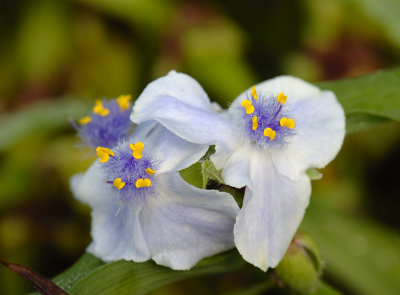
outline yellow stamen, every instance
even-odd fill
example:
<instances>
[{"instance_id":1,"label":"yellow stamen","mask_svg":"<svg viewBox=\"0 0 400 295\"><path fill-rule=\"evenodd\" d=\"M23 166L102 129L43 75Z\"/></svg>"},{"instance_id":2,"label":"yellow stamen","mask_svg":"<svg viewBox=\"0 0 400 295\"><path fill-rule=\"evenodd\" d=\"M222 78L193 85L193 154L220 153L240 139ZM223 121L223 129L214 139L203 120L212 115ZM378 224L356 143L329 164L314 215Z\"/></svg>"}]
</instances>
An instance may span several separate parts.
<instances>
[{"instance_id":1,"label":"yellow stamen","mask_svg":"<svg viewBox=\"0 0 400 295\"><path fill-rule=\"evenodd\" d=\"M142 142L138 142L135 144L130 144L129 147L130 147L132 151L132 155L135 159L139 159L142 158L142 152L144 145Z\"/></svg>"},{"instance_id":2,"label":"yellow stamen","mask_svg":"<svg viewBox=\"0 0 400 295\"><path fill-rule=\"evenodd\" d=\"M282 127L286 127L292 129L295 127L295 121L293 119L289 119L284 117L282 119L281 117L280 124Z\"/></svg>"},{"instance_id":3,"label":"yellow stamen","mask_svg":"<svg viewBox=\"0 0 400 295\"><path fill-rule=\"evenodd\" d=\"M111 150L107 148L101 147L97 147L96 150L97 155L100 159L100 162L103 163L107 162L109 159L109 155L114 156L114 152Z\"/></svg>"},{"instance_id":4,"label":"yellow stamen","mask_svg":"<svg viewBox=\"0 0 400 295\"><path fill-rule=\"evenodd\" d=\"M282 104L282 105L286 103L287 97L288 96L285 96L283 92L280 92L277 97L277 101Z\"/></svg>"},{"instance_id":5,"label":"yellow stamen","mask_svg":"<svg viewBox=\"0 0 400 295\"><path fill-rule=\"evenodd\" d=\"M245 109L247 114L251 114L253 113L255 109L254 110L254 106L252 106L250 101L248 100L243 100L241 104Z\"/></svg>"},{"instance_id":6,"label":"yellow stamen","mask_svg":"<svg viewBox=\"0 0 400 295\"><path fill-rule=\"evenodd\" d=\"M252 129L255 130L256 130L258 126L257 118L258 117L254 116L252 118Z\"/></svg>"},{"instance_id":7,"label":"yellow stamen","mask_svg":"<svg viewBox=\"0 0 400 295\"><path fill-rule=\"evenodd\" d=\"M87 116L84 117L79 120L79 122L81 125L85 125L91 122L92 118L91 120L91 117Z\"/></svg>"},{"instance_id":8,"label":"yellow stamen","mask_svg":"<svg viewBox=\"0 0 400 295\"><path fill-rule=\"evenodd\" d=\"M147 187L151 186L151 180L147 178L144 179L140 178L138 179L137 180L135 184L137 188Z\"/></svg>"},{"instance_id":9,"label":"yellow stamen","mask_svg":"<svg viewBox=\"0 0 400 295\"><path fill-rule=\"evenodd\" d=\"M153 175L157 172L155 171L149 167L145 169L146 173L150 175Z\"/></svg>"},{"instance_id":10,"label":"yellow stamen","mask_svg":"<svg viewBox=\"0 0 400 295\"><path fill-rule=\"evenodd\" d=\"M266 128L264 131L264 135L265 137L269 137L271 141L274 140L276 133L275 131L270 128Z\"/></svg>"},{"instance_id":11,"label":"yellow stamen","mask_svg":"<svg viewBox=\"0 0 400 295\"><path fill-rule=\"evenodd\" d=\"M254 85L251 91L251 94L254 99L257 100L258 100L258 98L255 86Z\"/></svg>"},{"instance_id":12,"label":"yellow stamen","mask_svg":"<svg viewBox=\"0 0 400 295\"><path fill-rule=\"evenodd\" d=\"M129 102L131 99L131 95L120 95L116 100L122 111L123 111L129 108Z\"/></svg>"},{"instance_id":13,"label":"yellow stamen","mask_svg":"<svg viewBox=\"0 0 400 295\"><path fill-rule=\"evenodd\" d=\"M105 115L106 117L109 113L109 109L105 108L104 107L101 100L97 100L95 104L95 108L94 106L93 111L94 113L104 117Z\"/></svg>"},{"instance_id":14,"label":"yellow stamen","mask_svg":"<svg viewBox=\"0 0 400 295\"><path fill-rule=\"evenodd\" d=\"M119 190L120 190L127 184L120 179L122 178L116 178L113 183L113 186L117 188Z\"/></svg>"}]
</instances>

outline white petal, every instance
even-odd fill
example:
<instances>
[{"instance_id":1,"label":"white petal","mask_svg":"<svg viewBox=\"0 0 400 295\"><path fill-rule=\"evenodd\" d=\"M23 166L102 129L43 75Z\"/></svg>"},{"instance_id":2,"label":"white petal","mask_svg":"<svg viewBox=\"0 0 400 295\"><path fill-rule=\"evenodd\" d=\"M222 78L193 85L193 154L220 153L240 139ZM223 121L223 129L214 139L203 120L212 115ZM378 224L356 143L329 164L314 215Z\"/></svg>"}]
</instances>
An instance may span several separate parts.
<instances>
[{"instance_id":1,"label":"white petal","mask_svg":"<svg viewBox=\"0 0 400 295\"><path fill-rule=\"evenodd\" d=\"M256 85L256 90L259 95L270 95L277 96L281 91L288 97L287 100L288 103L294 103L302 99L307 98L311 96L317 95L321 92L319 88L298 78L291 76L279 76L272 79L267 80ZM241 104L242 100L246 99L250 93L252 87L251 87L237 97L229 109L237 108L236 107Z\"/></svg>"},{"instance_id":2,"label":"white petal","mask_svg":"<svg viewBox=\"0 0 400 295\"><path fill-rule=\"evenodd\" d=\"M233 247L233 226L239 209L236 203L229 194L216 191L198 189L188 184L176 173L160 175L157 184L158 195L148 199L145 209L141 213L140 218L146 238L152 257L158 264L181 270L189 269L201 259Z\"/></svg>"},{"instance_id":3,"label":"white petal","mask_svg":"<svg viewBox=\"0 0 400 295\"><path fill-rule=\"evenodd\" d=\"M171 73L149 84L140 96L134 105L131 120L138 124L150 120L154 120L159 122L172 132L182 138L193 143L210 145L219 142L229 147L229 141L233 135L233 131L228 120L219 114L211 104L206 94L199 84L192 78L184 74L172 72Z\"/></svg>"},{"instance_id":4,"label":"white petal","mask_svg":"<svg viewBox=\"0 0 400 295\"><path fill-rule=\"evenodd\" d=\"M252 189L248 188L246 190L243 206L237 218L234 230L235 243L239 251L245 260L266 271L268 267L275 267L283 257L303 217L306 208L308 204L311 191L310 180L304 175L296 181L291 180L278 172L274 168L267 153L259 152L252 155L250 178L252 182Z\"/></svg>"},{"instance_id":5,"label":"white petal","mask_svg":"<svg viewBox=\"0 0 400 295\"><path fill-rule=\"evenodd\" d=\"M294 129L296 133L290 140L287 146L279 151L271 151L271 156L277 169L282 173L293 179L304 172L309 168L321 168L327 165L338 153L343 142L345 131L345 118L343 110L341 106L337 101L335 95L329 91L323 91L319 95L298 101L293 106L292 113L296 125Z\"/></svg>"},{"instance_id":6,"label":"white petal","mask_svg":"<svg viewBox=\"0 0 400 295\"><path fill-rule=\"evenodd\" d=\"M118 197L118 193L112 187L112 185L104 183L105 177L101 171L97 161L84 175L79 175L72 178L71 182L73 193L76 198L92 207L92 222L91 233L93 241L87 250L105 261L111 261L120 259L133 260L139 262L144 261L150 258L149 250L145 241L141 226L138 219L139 213L143 205L139 202L130 206L126 206L119 210Z\"/></svg>"},{"instance_id":7,"label":"white petal","mask_svg":"<svg viewBox=\"0 0 400 295\"><path fill-rule=\"evenodd\" d=\"M143 142L145 146L144 149L152 158L159 162L159 166L156 172L158 174L166 172L176 172L188 167L196 162L205 154L208 149L208 145L201 145L192 143L182 139L168 130L160 124L155 121L148 121L138 125L132 136L132 141L135 142L139 141ZM149 129L149 125L153 127Z\"/></svg>"},{"instance_id":8,"label":"white petal","mask_svg":"<svg viewBox=\"0 0 400 295\"><path fill-rule=\"evenodd\" d=\"M236 149L228 158L223 166L222 175L221 175L225 183L230 185L234 187L240 188L246 186L251 186L252 184L250 178L250 172L251 154L252 156L251 150L255 148L247 144L243 144Z\"/></svg>"}]
</instances>

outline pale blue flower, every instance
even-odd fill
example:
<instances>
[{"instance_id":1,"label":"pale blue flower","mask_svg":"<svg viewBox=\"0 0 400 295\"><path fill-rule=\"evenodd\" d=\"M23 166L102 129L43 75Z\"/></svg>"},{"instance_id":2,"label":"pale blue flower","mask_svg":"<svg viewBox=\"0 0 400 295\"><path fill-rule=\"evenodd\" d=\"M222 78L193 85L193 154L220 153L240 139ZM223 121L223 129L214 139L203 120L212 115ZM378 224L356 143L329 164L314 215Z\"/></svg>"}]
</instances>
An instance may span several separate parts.
<instances>
[{"instance_id":1,"label":"pale blue flower","mask_svg":"<svg viewBox=\"0 0 400 295\"><path fill-rule=\"evenodd\" d=\"M189 269L201 259L234 247L233 232L234 220L240 210L230 194L211 190L201 190L190 185L183 180L177 171L192 165L206 152L207 147L188 142L168 131L158 123L150 122L139 125L131 136L121 141L114 147L97 147L97 153L100 159L94 163L86 173L75 175L71 180L72 190L76 198L92 207L92 226L91 233L93 241L88 248L89 252L107 261L122 259L140 262L152 259L159 264L179 270Z\"/></svg>"},{"instance_id":2,"label":"pale blue flower","mask_svg":"<svg viewBox=\"0 0 400 295\"><path fill-rule=\"evenodd\" d=\"M206 94L199 84L189 76L172 71L168 75L157 80L147 86L134 105L131 118L136 124L152 120L159 122L169 130L186 141L206 146L216 144L216 153L211 157L217 169L222 169L223 180L228 184L238 188L246 186L243 206L236 220L234 231L235 244L245 260L264 270L277 265L286 251L302 219L309 201L311 190L310 180L306 173L308 168L323 168L335 157L341 147L345 132L345 119L343 110L332 91L324 91L295 77L283 76L263 82L248 90L235 99L227 112L218 112L210 102Z\"/></svg>"}]
</instances>

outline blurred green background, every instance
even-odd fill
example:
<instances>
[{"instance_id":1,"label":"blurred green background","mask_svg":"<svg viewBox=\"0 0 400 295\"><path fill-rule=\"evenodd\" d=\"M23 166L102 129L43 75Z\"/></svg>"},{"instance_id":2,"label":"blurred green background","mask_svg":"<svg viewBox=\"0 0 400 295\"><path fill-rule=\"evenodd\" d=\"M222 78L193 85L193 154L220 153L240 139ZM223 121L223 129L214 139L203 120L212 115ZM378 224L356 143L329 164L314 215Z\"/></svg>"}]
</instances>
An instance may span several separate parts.
<instances>
[{"instance_id":1,"label":"blurred green background","mask_svg":"<svg viewBox=\"0 0 400 295\"><path fill-rule=\"evenodd\" d=\"M67 120L83 117L95 99L102 97L110 98L129 93L136 98L146 84L173 69L187 73L197 79L212 99L227 107L236 96L253 84L280 74L294 75L312 82L357 76L400 65L400 2L396 0L345 0L183 1L151 0L36 0L3 0L0 15L0 258L30 267L48 277L52 277L74 263L90 241L90 209L74 200L69 190L68 180L74 173L85 170L94 159L90 150L83 148ZM347 294L390 294L400 293L400 220L398 212L400 207L400 190L398 184L400 157L400 129L398 123L390 123L348 136L337 159L323 171L323 179L313 183L312 202L302 226L316 240L326 261L324 278L337 289ZM225 294L250 287L261 274L249 267L241 272L204 279L192 279L163 288L153 294ZM0 294L22 294L33 289L5 267L0 267Z\"/></svg>"}]
</instances>

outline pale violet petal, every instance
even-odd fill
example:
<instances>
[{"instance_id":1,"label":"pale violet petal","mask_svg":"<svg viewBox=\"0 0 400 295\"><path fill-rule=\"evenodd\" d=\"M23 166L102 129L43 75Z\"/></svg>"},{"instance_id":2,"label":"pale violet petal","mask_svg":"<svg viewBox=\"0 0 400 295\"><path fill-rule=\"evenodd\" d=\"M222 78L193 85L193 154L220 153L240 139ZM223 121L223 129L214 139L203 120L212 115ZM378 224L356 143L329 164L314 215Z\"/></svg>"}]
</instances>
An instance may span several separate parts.
<instances>
[{"instance_id":1,"label":"pale violet petal","mask_svg":"<svg viewBox=\"0 0 400 295\"><path fill-rule=\"evenodd\" d=\"M233 134L230 121L216 111L202 88L193 78L181 73L171 72L171 73L149 84L139 97L135 103L131 117L132 121L138 124L151 120L157 121L163 125L169 130L180 137L193 143L209 145L219 143L228 147Z\"/></svg>"},{"instance_id":2,"label":"pale violet petal","mask_svg":"<svg viewBox=\"0 0 400 295\"><path fill-rule=\"evenodd\" d=\"M92 220L91 233L93 241L89 247L88 251L106 261L111 261L121 259L140 261L144 261L150 258L149 251L138 219L139 213L143 205L139 202L130 206L125 206L121 209L118 203L118 193L113 189L111 185L104 182L106 180L98 162L95 162L85 174L81 174L72 178L71 183L74 196L79 200L91 206L92 210Z\"/></svg>"},{"instance_id":3,"label":"pale violet petal","mask_svg":"<svg viewBox=\"0 0 400 295\"><path fill-rule=\"evenodd\" d=\"M209 111L212 107L210 101L206 93L198 82L188 75L174 71L170 71L167 75L160 78L148 84L136 101L133 110L133 117L135 117L135 112L139 113L147 109L152 108L153 103L159 100L162 100L166 97L172 97L184 104L195 108Z\"/></svg>"},{"instance_id":4,"label":"pale violet petal","mask_svg":"<svg viewBox=\"0 0 400 295\"><path fill-rule=\"evenodd\" d=\"M250 176L252 183L252 189L247 188L245 193L243 206L237 218L234 230L235 243L240 253L245 260L265 271L270 267L275 267L283 257L302 219L309 201L311 190L310 180L304 175L294 181L277 172L272 164L268 154L261 152L254 152L252 156L250 171Z\"/></svg>"},{"instance_id":5,"label":"pale violet petal","mask_svg":"<svg viewBox=\"0 0 400 295\"><path fill-rule=\"evenodd\" d=\"M301 100L295 103L291 112L295 121L295 135L289 140L288 145L280 150L271 151L271 156L275 166L280 172L293 179L310 168L322 168L335 158L341 147L345 134L345 117L343 109L332 92L325 91L316 96Z\"/></svg>"},{"instance_id":6,"label":"pale violet petal","mask_svg":"<svg viewBox=\"0 0 400 295\"><path fill-rule=\"evenodd\" d=\"M203 258L210 256L233 247L233 226L239 209L231 195L222 192L198 189L188 184L176 173L160 175L157 185L157 195L148 199L146 206L139 216L153 260L159 264L179 270L185 270L190 268Z\"/></svg>"},{"instance_id":7,"label":"pale violet petal","mask_svg":"<svg viewBox=\"0 0 400 295\"><path fill-rule=\"evenodd\" d=\"M317 95L321 92L319 88L296 77L290 76L279 76L272 79L267 80L256 85L256 90L259 95L270 95L277 96L281 91L288 97L287 102L295 103L299 100L312 96ZM250 93L252 87L251 87L241 94L235 99L230 108L231 109L237 108L237 106L241 104L242 100L246 99Z\"/></svg>"},{"instance_id":8,"label":"pale violet petal","mask_svg":"<svg viewBox=\"0 0 400 295\"><path fill-rule=\"evenodd\" d=\"M151 157L157 161L159 166L156 172L158 174L166 172L176 172L188 167L198 161L205 154L208 149L208 145L200 145L189 142L179 137L168 130L159 123L155 121L148 121L138 125L133 134L131 140L133 142L140 141L144 143L144 151L151 155ZM152 128L148 128L150 124Z\"/></svg>"},{"instance_id":9,"label":"pale violet petal","mask_svg":"<svg viewBox=\"0 0 400 295\"><path fill-rule=\"evenodd\" d=\"M230 185L234 187L240 188L246 186L251 186L252 184L250 180L250 174L251 154L252 156L251 150L255 149L255 148L246 143L247 144L243 144L234 150L229 156L225 162L221 175L225 183Z\"/></svg>"}]
</instances>

